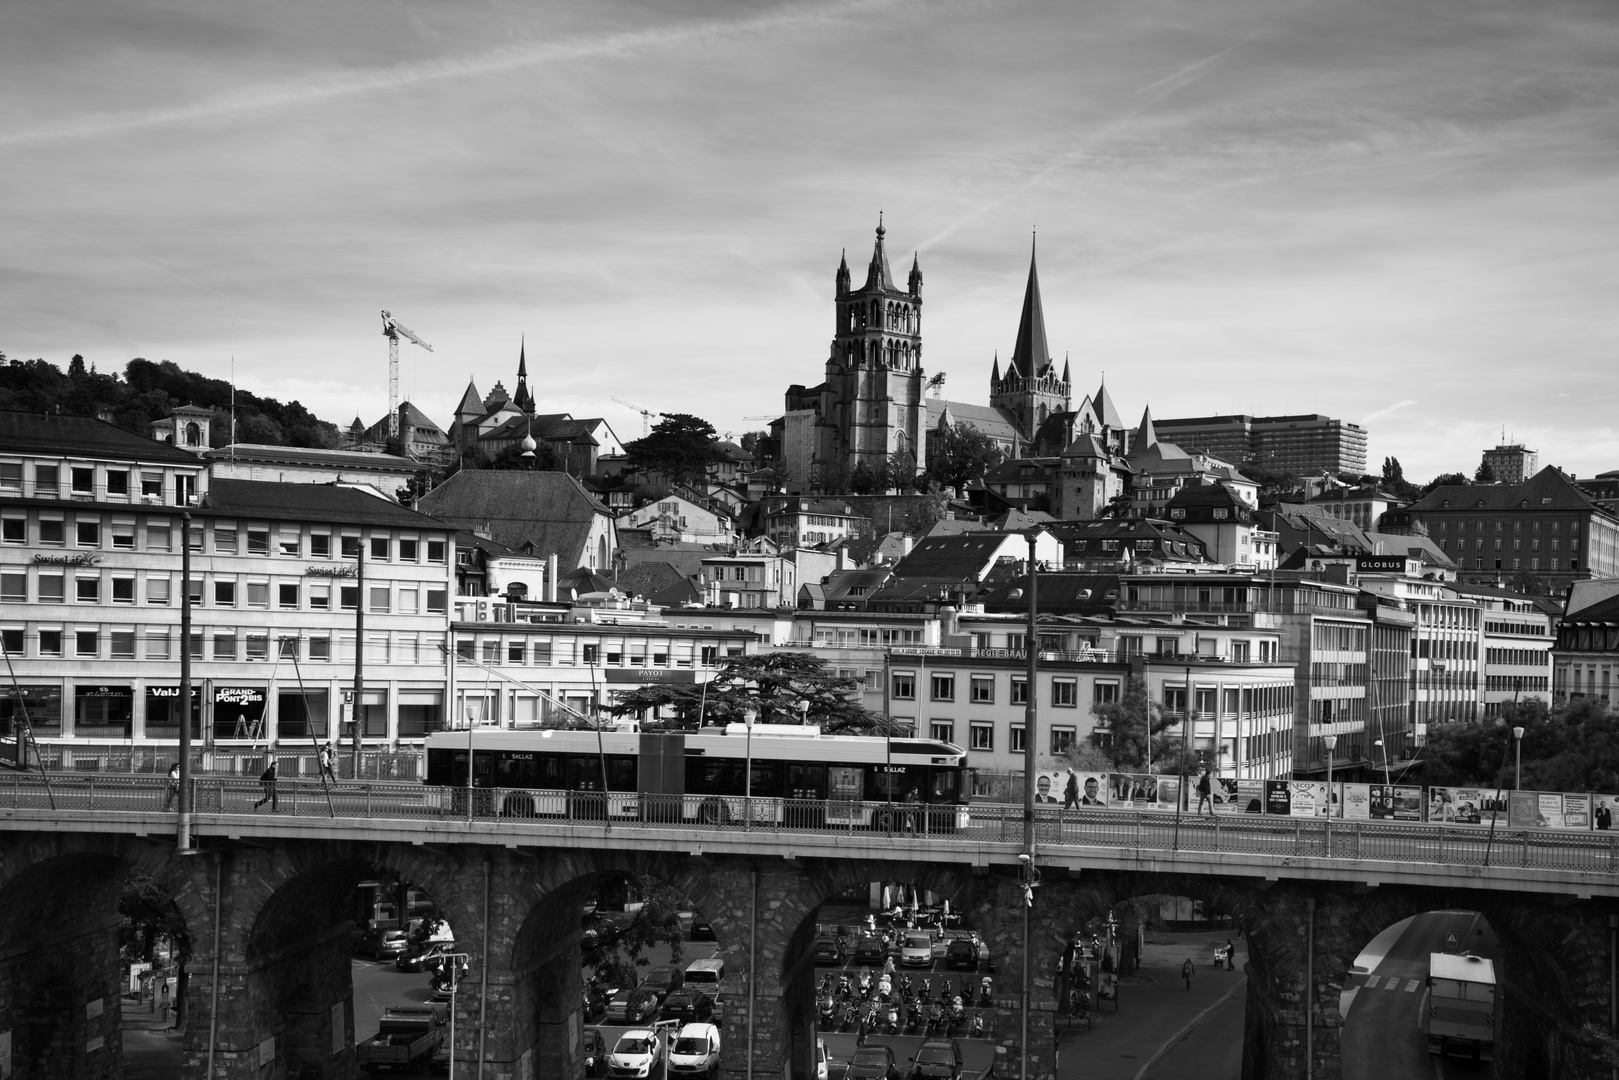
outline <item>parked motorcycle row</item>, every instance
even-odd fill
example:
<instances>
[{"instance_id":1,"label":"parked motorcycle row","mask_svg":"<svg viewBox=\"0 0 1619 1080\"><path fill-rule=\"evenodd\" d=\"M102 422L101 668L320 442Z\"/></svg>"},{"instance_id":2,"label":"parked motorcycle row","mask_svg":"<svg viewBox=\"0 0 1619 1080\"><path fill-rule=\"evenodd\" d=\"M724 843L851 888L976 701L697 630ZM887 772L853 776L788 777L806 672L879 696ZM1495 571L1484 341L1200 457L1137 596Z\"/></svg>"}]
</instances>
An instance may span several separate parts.
<instances>
[{"instance_id":1,"label":"parked motorcycle row","mask_svg":"<svg viewBox=\"0 0 1619 1080\"><path fill-rule=\"evenodd\" d=\"M855 978L847 970L835 977L826 973L819 982L817 1002L818 1026L821 1031L856 1032L862 1045L868 1035L920 1035L926 1037L986 1037L986 1022L982 1011L993 1007L993 979L986 974L975 985L970 977L941 975L925 977L916 985L909 974L874 976L868 969ZM968 1010L976 1001L976 1010Z\"/></svg>"}]
</instances>

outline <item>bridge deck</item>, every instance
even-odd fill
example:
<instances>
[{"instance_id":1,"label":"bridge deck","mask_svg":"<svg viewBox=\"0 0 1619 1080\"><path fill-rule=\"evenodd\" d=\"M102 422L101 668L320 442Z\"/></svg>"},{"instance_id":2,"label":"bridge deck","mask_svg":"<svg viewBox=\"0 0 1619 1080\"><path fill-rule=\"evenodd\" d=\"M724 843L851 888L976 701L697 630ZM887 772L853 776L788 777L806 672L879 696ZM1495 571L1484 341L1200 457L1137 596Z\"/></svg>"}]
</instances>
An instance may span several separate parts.
<instances>
[{"instance_id":1,"label":"bridge deck","mask_svg":"<svg viewBox=\"0 0 1619 1080\"><path fill-rule=\"evenodd\" d=\"M418 844L479 844L516 848L594 848L795 858L835 857L965 863L978 867L1016 864L1023 837L1022 806L979 803L961 807L896 807L773 799L725 799L721 813L707 813L698 804L716 802L688 796L637 796L632 793L561 793L536 799L534 793L443 788L411 783L278 783L275 811L253 809L265 792L255 780L207 777L194 780L194 836L239 839L359 839ZM1198 816L1149 811L1041 808L1035 822L1038 864L1078 872L1085 868L1347 881L1359 884L1403 883L1589 896L1619 896L1619 849L1612 834L1551 832L1468 826L1315 820L1242 815ZM176 815L163 809L168 787L164 777L57 773L48 786L39 774L0 775L0 829L171 835Z\"/></svg>"}]
</instances>

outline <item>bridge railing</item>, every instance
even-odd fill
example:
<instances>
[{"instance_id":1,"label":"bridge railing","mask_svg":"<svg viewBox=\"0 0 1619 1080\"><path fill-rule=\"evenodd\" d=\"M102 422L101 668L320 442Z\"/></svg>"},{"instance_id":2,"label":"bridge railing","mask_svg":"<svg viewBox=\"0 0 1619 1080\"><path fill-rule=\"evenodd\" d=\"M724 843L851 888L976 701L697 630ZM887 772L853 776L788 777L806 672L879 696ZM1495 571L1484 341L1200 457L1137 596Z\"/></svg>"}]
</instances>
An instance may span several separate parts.
<instances>
[{"instance_id":1,"label":"bridge railing","mask_svg":"<svg viewBox=\"0 0 1619 1080\"><path fill-rule=\"evenodd\" d=\"M682 833L844 834L895 839L895 843L1020 842L1023 837L1023 807L1011 804L938 805L684 795L643 795L632 792L569 792L428 786L417 783L278 781L272 793L259 781L234 777L193 778L193 807L197 813L299 818L498 822L541 839L550 828L575 825L678 829ZM1342 860L1369 863L1487 866L1619 875L1619 834L1570 833L1469 825L1362 822L1235 816L1175 815L1173 811L1038 808L1034 836L1040 847ZM153 813L177 808L166 778L136 775L56 774L46 781L38 773L0 773L0 809L118 814Z\"/></svg>"}]
</instances>

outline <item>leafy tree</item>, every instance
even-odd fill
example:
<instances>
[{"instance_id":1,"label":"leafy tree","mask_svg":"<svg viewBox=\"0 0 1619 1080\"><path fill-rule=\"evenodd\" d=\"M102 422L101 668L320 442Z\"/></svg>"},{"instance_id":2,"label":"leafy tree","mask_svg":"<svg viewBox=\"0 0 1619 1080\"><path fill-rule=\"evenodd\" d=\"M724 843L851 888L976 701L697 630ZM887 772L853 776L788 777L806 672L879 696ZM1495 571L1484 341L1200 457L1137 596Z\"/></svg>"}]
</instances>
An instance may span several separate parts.
<instances>
[{"instance_id":1,"label":"leafy tree","mask_svg":"<svg viewBox=\"0 0 1619 1080\"><path fill-rule=\"evenodd\" d=\"M966 484L983 477L987 470L999 462L1003 455L990 438L969 425L959 422L949 428L932 433L928 446L928 475L941 484L953 488L957 498L963 497Z\"/></svg>"},{"instance_id":2,"label":"leafy tree","mask_svg":"<svg viewBox=\"0 0 1619 1080\"><path fill-rule=\"evenodd\" d=\"M1102 518L1127 518L1131 516L1133 501L1129 493L1122 492L1108 500L1100 512Z\"/></svg>"},{"instance_id":3,"label":"leafy tree","mask_svg":"<svg viewBox=\"0 0 1619 1080\"><path fill-rule=\"evenodd\" d=\"M419 470L413 473L407 484L396 491L396 497L403 507L412 508L420 497L426 494L432 487L430 473L426 470Z\"/></svg>"},{"instance_id":4,"label":"leafy tree","mask_svg":"<svg viewBox=\"0 0 1619 1080\"><path fill-rule=\"evenodd\" d=\"M1480 484L1492 484L1496 482L1496 478L1492 467L1488 461L1484 460L1480 464L1474 475L1474 482Z\"/></svg>"},{"instance_id":5,"label":"leafy tree","mask_svg":"<svg viewBox=\"0 0 1619 1080\"><path fill-rule=\"evenodd\" d=\"M667 413L644 438L626 443L624 448L630 466L641 471L660 473L672 482L688 484L697 482L705 478L718 457L716 447L717 433L712 424L696 416L680 413Z\"/></svg>"},{"instance_id":6,"label":"leafy tree","mask_svg":"<svg viewBox=\"0 0 1619 1080\"><path fill-rule=\"evenodd\" d=\"M126 962L151 962L158 939L167 939L172 943L178 962L183 963L190 957L191 941L188 929L174 900L140 869L131 869L120 897L119 910L121 917L119 936L121 954Z\"/></svg>"},{"instance_id":7,"label":"leafy tree","mask_svg":"<svg viewBox=\"0 0 1619 1080\"><path fill-rule=\"evenodd\" d=\"M1405 482L1402 466L1396 457L1387 456L1383 459L1381 474L1382 483L1391 490Z\"/></svg>"},{"instance_id":8,"label":"leafy tree","mask_svg":"<svg viewBox=\"0 0 1619 1080\"><path fill-rule=\"evenodd\" d=\"M1540 576L1531 571L1521 570L1512 575L1507 584L1508 588L1516 592L1530 596L1542 596L1549 595L1549 590Z\"/></svg>"},{"instance_id":9,"label":"leafy tree","mask_svg":"<svg viewBox=\"0 0 1619 1080\"><path fill-rule=\"evenodd\" d=\"M1421 494L1425 495L1442 486L1468 485L1468 480L1464 473L1452 472L1438 475L1421 488Z\"/></svg>"},{"instance_id":10,"label":"leafy tree","mask_svg":"<svg viewBox=\"0 0 1619 1080\"><path fill-rule=\"evenodd\" d=\"M807 653L779 652L728 658L707 684L653 684L621 694L610 712L619 717L654 710L654 718L642 724L648 730L694 730L701 724L719 725L744 722L744 713L754 710L757 723L816 724L829 734L857 734L882 733L888 721L858 704L858 684L852 679L840 677L826 661ZM661 715L672 711L672 718Z\"/></svg>"},{"instance_id":11,"label":"leafy tree","mask_svg":"<svg viewBox=\"0 0 1619 1080\"><path fill-rule=\"evenodd\" d=\"M1525 698L1496 724L1456 723L1431 728L1422 756L1424 763L1423 783L1438 785L1512 786L1516 758L1511 729L1518 725L1525 729L1521 750L1523 789L1551 791L1619 791L1619 717L1607 711L1600 699L1582 698L1549 710L1540 698Z\"/></svg>"},{"instance_id":12,"label":"leafy tree","mask_svg":"<svg viewBox=\"0 0 1619 1080\"><path fill-rule=\"evenodd\" d=\"M849 471L848 486L853 493L861 495L869 495L885 492L892 486L889 462L885 460L874 465L864 460L859 462Z\"/></svg>"},{"instance_id":13,"label":"leafy tree","mask_svg":"<svg viewBox=\"0 0 1619 1080\"><path fill-rule=\"evenodd\" d=\"M1182 740L1178 733L1179 719L1165 714L1164 710L1151 699L1144 679L1138 675L1128 679L1118 700L1093 705L1092 715L1111 731L1111 739L1104 751L1112 768L1124 771L1144 770L1148 763L1149 736L1151 744L1151 763L1159 772L1167 765Z\"/></svg>"},{"instance_id":14,"label":"leafy tree","mask_svg":"<svg viewBox=\"0 0 1619 1080\"><path fill-rule=\"evenodd\" d=\"M610 988L635 987L642 978L638 969L648 966L646 951L661 944L669 947L670 964L679 965L683 957L684 938L680 914L685 905L683 897L657 879L647 875L630 875L602 881L598 898L598 917L594 942L581 949L582 963L592 969L597 985ZM600 896L607 892L626 897L639 896L641 907L606 924L600 917Z\"/></svg>"}]
</instances>

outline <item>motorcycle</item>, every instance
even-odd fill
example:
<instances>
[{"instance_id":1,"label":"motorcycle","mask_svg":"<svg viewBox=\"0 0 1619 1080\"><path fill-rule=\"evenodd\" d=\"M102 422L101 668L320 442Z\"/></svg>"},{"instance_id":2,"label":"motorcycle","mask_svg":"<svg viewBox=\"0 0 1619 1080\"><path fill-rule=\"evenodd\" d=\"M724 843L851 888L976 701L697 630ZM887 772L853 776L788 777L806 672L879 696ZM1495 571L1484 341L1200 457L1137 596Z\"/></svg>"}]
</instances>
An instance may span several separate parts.
<instances>
[{"instance_id":1,"label":"motorcycle","mask_svg":"<svg viewBox=\"0 0 1619 1080\"><path fill-rule=\"evenodd\" d=\"M971 1023L970 1030L970 1037L976 1039L984 1037L985 1029L984 1021L981 1013L974 1013Z\"/></svg>"},{"instance_id":2,"label":"motorcycle","mask_svg":"<svg viewBox=\"0 0 1619 1080\"><path fill-rule=\"evenodd\" d=\"M886 1013L886 1019L885 1032L889 1035L897 1035L899 1032L899 1012L895 1005L890 1004Z\"/></svg>"},{"instance_id":3,"label":"motorcycle","mask_svg":"<svg viewBox=\"0 0 1619 1080\"><path fill-rule=\"evenodd\" d=\"M818 1019L822 1029L830 1029L833 1025L835 1010L832 998L826 994L818 998Z\"/></svg>"},{"instance_id":4,"label":"motorcycle","mask_svg":"<svg viewBox=\"0 0 1619 1080\"><path fill-rule=\"evenodd\" d=\"M980 1003L981 1007L987 1008L992 1006L993 1002L994 979L986 975L981 980Z\"/></svg>"},{"instance_id":5,"label":"motorcycle","mask_svg":"<svg viewBox=\"0 0 1619 1080\"><path fill-rule=\"evenodd\" d=\"M871 972L868 970L862 972L861 976L858 983L859 995L863 998L869 997L872 987Z\"/></svg>"},{"instance_id":6,"label":"motorcycle","mask_svg":"<svg viewBox=\"0 0 1619 1080\"><path fill-rule=\"evenodd\" d=\"M926 1027L927 1035L931 1037L940 1033L945 1017L944 1007L936 1000L929 1011Z\"/></svg>"},{"instance_id":7,"label":"motorcycle","mask_svg":"<svg viewBox=\"0 0 1619 1080\"><path fill-rule=\"evenodd\" d=\"M920 991L919 1000L924 1003L930 999L932 995L932 990L931 977L925 977L922 982Z\"/></svg>"},{"instance_id":8,"label":"motorcycle","mask_svg":"<svg viewBox=\"0 0 1619 1080\"><path fill-rule=\"evenodd\" d=\"M914 998L914 990L910 976L908 974L901 977L899 988L901 1000L907 1004L911 1003Z\"/></svg>"},{"instance_id":9,"label":"motorcycle","mask_svg":"<svg viewBox=\"0 0 1619 1080\"><path fill-rule=\"evenodd\" d=\"M839 1030L847 1032L856 1028L859 1022L859 1011L852 1001L845 1001L842 1007L839 1026Z\"/></svg>"},{"instance_id":10,"label":"motorcycle","mask_svg":"<svg viewBox=\"0 0 1619 1080\"><path fill-rule=\"evenodd\" d=\"M877 1010L874 1004L868 1003L862 1013L857 1041L859 1045L865 1045L867 1037L877 1030Z\"/></svg>"},{"instance_id":11,"label":"motorcycle","mask_svg":"<svg viewBox=\"0 0 1619 1080\"><path fill-rule=\"evenodd\" d=\"M953 1035L957 1028L965 1022L965 1011L962 1001L959 997L953 1000L947 1015L948 1028L947 1033Z\"/></svg>"},{"instance_id":12,"label":"motorcycle","mask_svg":"<svg viewBox=\"0 0 1619 1080\"><path fill-rule=\"evenodd\" d=\"M907 1011L907 1018L906 1027L907 1033L913 1035L918 1034L924 1018L922 1010L917 1007L910 1007Z\"/></svg>"},{"instance_id":13,"label":"motorcycle","mask_svg":"<svg viewBox=\"0 0 1619 1080\"><path fill-rule=\"evenodd\" d=\"M837 997L841 1000L845 1000L852 994L852 981L846 973L839 977L837 988Z\"/></svg>"}]
</instances>

